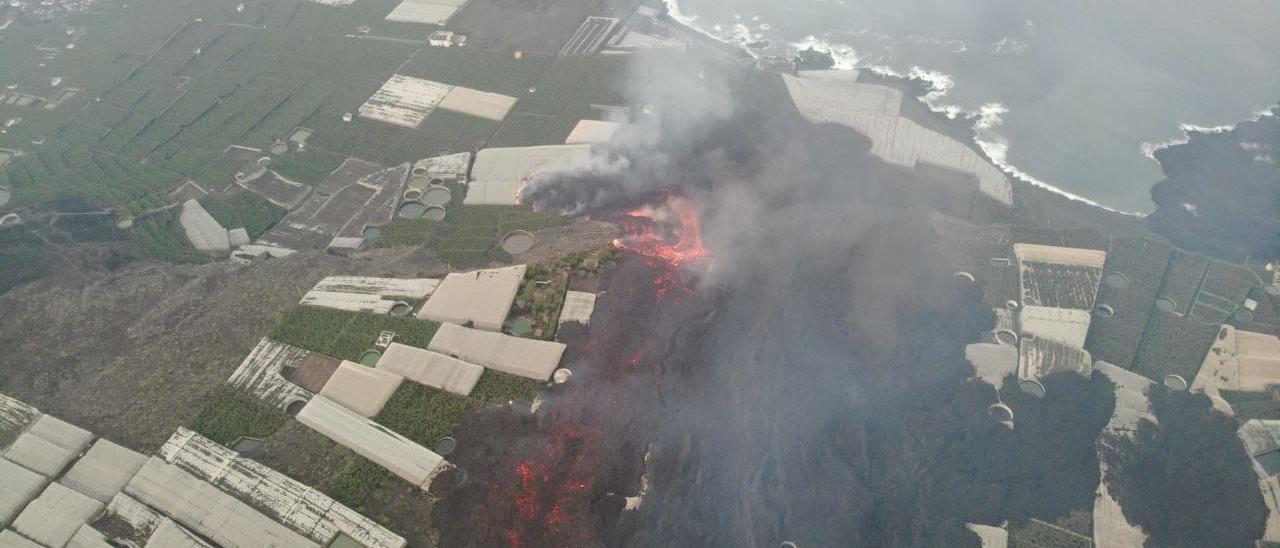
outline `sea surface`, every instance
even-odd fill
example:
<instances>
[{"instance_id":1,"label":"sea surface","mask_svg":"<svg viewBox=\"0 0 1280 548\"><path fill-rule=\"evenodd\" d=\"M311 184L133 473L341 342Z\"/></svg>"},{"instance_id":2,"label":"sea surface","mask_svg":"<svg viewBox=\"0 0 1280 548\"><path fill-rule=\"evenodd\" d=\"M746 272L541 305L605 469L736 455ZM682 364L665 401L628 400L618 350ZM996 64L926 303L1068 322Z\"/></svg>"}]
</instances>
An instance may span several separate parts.
<instances>
[{"instance_id":1,"label":"sea surface","mask_svg":"<svg viewBox=\"0 0 1280 548\"><path fill-rule=\"evenodd\" d=\"M1252 118L1280 101L1280 0L1084 0L1069 2L1003 0L667 0L674 17L721 39L745 43L766 40L772 45L753 51L772 56L812 45L833 52L840 68L861 68L926 80L937 90L924 98L933 108L952 116L973 117L980 146L1005 169L1072 196L1123 212L1146 213L1154 209L1148 191L1163 176L1151 153L1156 149L1186 140L1188 131L1222 131L1238 121Z\"/></svg>"}]
</instances>

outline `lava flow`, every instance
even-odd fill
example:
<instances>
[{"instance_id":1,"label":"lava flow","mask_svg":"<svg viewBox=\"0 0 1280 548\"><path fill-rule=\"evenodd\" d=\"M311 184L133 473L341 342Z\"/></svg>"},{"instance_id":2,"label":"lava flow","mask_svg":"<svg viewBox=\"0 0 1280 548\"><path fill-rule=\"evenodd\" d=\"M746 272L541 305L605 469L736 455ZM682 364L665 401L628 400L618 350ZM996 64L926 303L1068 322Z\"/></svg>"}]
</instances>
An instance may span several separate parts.
<instances>
[{"instance_id":1,"label":"lava flow","mask_svg":"<svg viewBox=\"0 0 1280 548\"><path fill-rule=\"evenodd\" d=\"M667 295L671 289L679 287L691 293L692 287L687 271L689 267L704 263L711 254L702 242L700 214L693 203L681 196L672 196L656 208L646 207L623 214L616 220L623 232L623 236L613 241L614 247L646 257L648 265L655 270L654 281L656 296L661 298Z\"/></svg>"}]
</instances>

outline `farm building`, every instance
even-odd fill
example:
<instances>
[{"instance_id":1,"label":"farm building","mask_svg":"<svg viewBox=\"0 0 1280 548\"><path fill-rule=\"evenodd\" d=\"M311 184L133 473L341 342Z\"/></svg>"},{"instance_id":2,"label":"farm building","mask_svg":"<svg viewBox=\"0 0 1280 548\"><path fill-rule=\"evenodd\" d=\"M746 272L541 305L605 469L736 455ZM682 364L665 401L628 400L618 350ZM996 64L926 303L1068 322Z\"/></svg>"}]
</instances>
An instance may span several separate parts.
<instances>
[{"instance_id":1,"label":"farm building","mask_svg":"<svg viewBox=\"0 0 1280 548\"><path fill-rule=\"evenodd\" d=\"M420 488L427 489L431 480L448 465L441 456L394 432L324 397L320 396L311 400L296 417L300 422L337 443L346 447Z\"/></svg>"},{"instance_id":2,"label":"farm building","mask_svg":"<svg viewBox=\"0 0 1280 548\"><path fill-rule=\"evenodd\" d=\"M466 36L458 34L451 31L446 31L442 30L433 32L428 37L428 43L434 47L461 47L466 45Z\"/></svg>"},{"instance_id":3,"label":"farm building","mask_svg":"<svg viewBox=\"0 0 1280 548\"><path fill-rule=\"evenodd\" d=\"M484 372L484 368L446 355L393 342L384 352L377 363L377 368L423 385L465 396L470 395Z\"/></svg>"},{"instance_id":4,"label":"farm building","mask_svg":"<svg viewBox=\"0 0 1280 548\"><path fill-rule=\"evenodd\" d=\"M284 548L317 548L321 545L312 541L264 515L252 507L175 465L169 464L159 457L151 457L125 488L125 493L168 517L219 545L230 547L273 546Z\"/></svg>"},{"instance_id":5,"label":"farm building","mask_svg":"<svg viewBox=\"0 0 1280 548\"><path fill-rule=\"evenodd\" d=\"M398 304L405 314L409 313L409 305L401 300L418 301L430 296L440 282L434 279L403 279L360 277L330 277L321 281L303 297L299 304L357 312L387 314L396 310Z\"/></svg>"},{"instance_id":6,"label":"farm building","mask_svg":"<svg viewBox=\"0 0 1280 548\"><path fill-rule=\"evenodd\" d=\"M900 91L883 86L857 82L841 71L827 71L783 76L791 97L803 116L811 122L840 124L866 135L872 140L872 154L890 163L910 168L922 165L934 165L976 177L978 190L991 199L1007 206L1012 204L1012 186L1007 177L996 167L964 143L922 126L899 115L903 97Z\"/></svg>"},{"instance_id":7,"label":"farm building","mask_svg":"<svg viewBox=\"0 0 1280 548\"><path fill-rule=\"evenodd\" d=\"M146 462L145 456L105 439L98 439L85 455L79 459L58 482L105 504L121 491L128 482Z\"/></svg>"},{"instance_id":8,"label":"farm building","mask_svg":"<svg viewBox=\"0 0 1280 548\"><path fill-rule=\"evenodd\" d=\"M1201 390L1227 390L1253 392L1262 392L1272 385L1280 384L1280 337L1267 334L1239 330L1229 325L1223 325L1216 339L1206 356L1192 387Z\"/></svg>"},{"instance_id":9,"label":"farm building","mask_svg":"<svg viewBox=\"0 0 1280 548\"><path fill-rule=\"evenodd\" d=\"M385 17L386 21L438 25L443 25L465 4L467 0L404 0Z\"/></svg>"},{"instance_id":10,"label":"farm building","mask_svg":"<svg viewBox=\"0 0 1280 548\"><path fill-rule=\"evenodd\" d=\"M596 295L591 293L572 291L567 291L558 324L563 325L570 322L575 322L585 325L589 325L591 315L594 311L596 300Z\"/></svg>"},{"instance_id":11,"label":"farm building","mask_svg":"<svg viewBox=\"0 0 1280 548\"><path fill-rule=\"evenodd\" d=\"M3 455L5 459L49 478L55 478L88 446L93 437L91 433L48 415L41 415L33 424L12 443Z\"/></svg>"},{"instance_id":12,"label":"farm building","mask_svg":"<svg viewBox=\"0 0 1280 548\"><path fill-rule=\"evenodd\" d=\"M1024 337L1019 344L1019 355L1018 368L1019 378L1025 380L1040 380L1057 373L1075 373L1088 378L1092 372L1092 359L1088 352L1077 346L1043 337Z\"/></svg>"},{"instance_id":13,"label":"farm building","mask_svg":"<svg viewBox=\"0 0 1280 548\"><path fill-rule=\"evenodd\" d=\"M1269 511L1263 541L1280 542L1280 421L1270 420L1249 420L1237 432L1247 452L1251 457L1254 468L1259 478L1264 501Z\"/></svg>"},{"instance_id":14,"label":"farm building","mask_svg":"<svg viewBox=\"0 0 1280 548\"><path fill-rule=\"evenodd\" d=\"M591 159L591 149L589 145L578 144L574 145L549 145L545 146L483 149L477 153L468 192L464 203L470 205L512 205L519 202L519 193L524 186L539 173L587 166Z\"/></svg>"},{"instance_id":15,"label":"farm building","mask_svg":"<svg viewBox=\"0 0 1280 548\"><path fill-rule=\"evenodd\" d=\"M101 514L105 507L103 503L54 482L46 488L41 495L29 504L12 524L10 529L44 546L65 546L76 534L79 530Z\"/></svg>"},{"instance_id":16,"label":"farm building","mask_svg":"<svg viewBox=\"0 0 1280 548\"><path fill-rule=\"evenodd\" d=\"M546 381L558 367L566 348L565 344L516 337L499 333L468 328L446 322L440 327L427 349L495 370L535 380Z\"/></svg>"},{"instance_id":17,"label":"farm building","mask_svg":"<svg viewBox=\"0 0 1280 548\"><path fill-rule=\"evenodd\" d=\"M19 515L26 506L40 494L48 482L46 478L19 465L4 459L0 459L0 482L5 488L0 491L0 527L7 526Z\"/></svg>"},{"instance_id":18,"label":"farm building","mask_svg":"<svg viewBox=\"0 0 1280 548\"><path fill-rule=\"evenodd\" d=\"M319 394L364 417L374 417L380 412L403 381L403 377L387 371L365 366L348 361L344 361L333 374Z\"/></svg>"},{"instance_id":19,"label":"farm building","mask_svg":"<svg viewBox=\"0 0 1280 548\"><path fill-rule=\"evenodd\" d=\"M229 379L228 384L241 392L258 399L271 406L284 409L294 402L306 402L314 396L311 392L287 380L283 373L299 368L311 353L305 350L283 343L263 338L243 361Z\"/></svg>"},{"instance_id":20,"label":"farm building","mask_svg":"<svg viewBox=\"0 0 1280 548\"><path fill-rule=\"evenodd\" d=\"M450 86L418 78L395 74L367 101L358 110L360 117L408 128L417 128L451 90Z\"/></svg>"},{"instance_id":21,"label":"farm building","mask_svg":"<svg viewBox=\"0 0 1280 548\"><path fill-rule=\"evenodd\" d=\"M461 87L454 87L438 105L440 109L469 115L494 121L503 121L517 102L516 98L500 94L482 91Z\"/></svg>"},{"instance_id":22,"label":"farm building","mask_svg":"<svg viewBox=\"0 0 1280 548\"><path fill-rule=\"evenodd\" d=\"M234 451L187 429L180 429L163 445L158 454L165 462L178 467L265 512L284 525L324 546L341 532L366 548L400 548L406 545L405 539L321 493L253 460L241 457Z\"/></svg>"},{"instance_id":23,"label":"farm building","mask_svg":"<svg viewBox=\"0 0 1280 548\"><path fill-rule=\"evenodd\" d=\"M209 214L199 202L193 199L184 203L179 217L179 221L188 239L197 250L208 252L229 251L230 247L229 235L227 229L221 226L213 216Z\"/></svg>"},{"instance_id":24,"label":"farm building","mask_svg":"<svg viewBox=\"0 0 1280 548\"><path fill-rule=\"evenodd\" d=\"M362 245L366 228L385 225L391 221L408 177L410 167L408 163L389 168L350 157L316 186L314 193L255 243L270 248L281 248L289 250L326 249L334 246L335 242L341 245Z\"/></svg>"},{"instance_id":25,"label":"farm building","mask_svg":"<svg viewBox=\"0 0 1280 548\"><path fill-rule=\"evenodd\" d=\"M439 285L418 314L419 318L444 323L453 323L461 325L471 325L477 328L493 331L501 330L526 272L524 264L505 268L449 274Z\"/></svg>"},{"instance_id":26,"label":"farm building","mask_svg":"<svg viewBox=\"0 0 1280 548\"><path fill-rule=\"evenodd\" d=\"M565 141L565 144L597 144L608 143L621 125L613 122L593 120L580 120Z\"/></svg>"},{"instance_id":27,"label":"farm building","mask_svg":"<svg viewBox=\"0 0 1280 548\"><path fill-rule=\"evenodd\" d=\"M427 184L439 184L455 182L465 182L471 161L471 153L464 152L450 155L441 156L420 160L413 165L411 176L410 186L423 191L421 183L415 184L416 180L425 179Z\"/></svg>"}]
</instances>

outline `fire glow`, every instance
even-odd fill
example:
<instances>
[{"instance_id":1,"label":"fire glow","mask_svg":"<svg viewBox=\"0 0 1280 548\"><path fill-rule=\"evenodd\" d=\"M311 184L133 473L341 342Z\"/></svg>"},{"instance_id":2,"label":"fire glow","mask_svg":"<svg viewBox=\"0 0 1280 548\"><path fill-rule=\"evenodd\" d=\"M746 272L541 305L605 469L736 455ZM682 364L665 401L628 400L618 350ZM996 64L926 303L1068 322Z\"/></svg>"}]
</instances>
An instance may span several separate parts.
<instances>
[{"instance_id":1,"label":"fire glow","mask_svg":"<svg viewBox=\"0 0 1280 548\"><path fill-rule=\"evenodd\" d=\"M665 262L676 267L688 267L704 261L711 254L703 244L701 234L701 223L697 209L688 199L674 195L666 201L660 209L644 208L625 213L621 221L623 236L613 241L615 247ZM659 232L660 225L675 230L674 237Z\"/></svg>"}]
</instances>

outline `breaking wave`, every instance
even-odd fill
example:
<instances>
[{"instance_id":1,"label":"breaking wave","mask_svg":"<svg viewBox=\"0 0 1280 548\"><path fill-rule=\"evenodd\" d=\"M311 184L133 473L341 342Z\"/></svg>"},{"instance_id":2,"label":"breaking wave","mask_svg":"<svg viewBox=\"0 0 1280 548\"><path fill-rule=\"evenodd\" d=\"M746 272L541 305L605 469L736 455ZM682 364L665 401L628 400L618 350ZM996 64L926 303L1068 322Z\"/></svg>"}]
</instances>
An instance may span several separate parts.
<instances>
[{"instance_id":1,"label":"breaking wave","mask_svg":"<svg viewBox=\"0 0 1280 548\"><path fill-rule=\"evenodd\" d=\"M1272 107L1268 107L1255 112L1244 120L1233 124L1206 126L1185 123L1178 125L1182 136L1158 143L1146 142L1139 147L1145 157L1159 163L1155 156L1158 151L1169 148L1186 144L1190 141L1193 134L1219 134L1234 131L1240 122L1255 122L1263 118L1271 117L1276 115Z\"/></svg>"}]
</instances>

